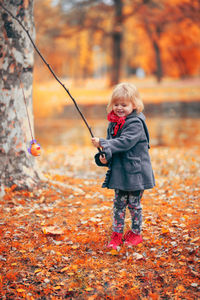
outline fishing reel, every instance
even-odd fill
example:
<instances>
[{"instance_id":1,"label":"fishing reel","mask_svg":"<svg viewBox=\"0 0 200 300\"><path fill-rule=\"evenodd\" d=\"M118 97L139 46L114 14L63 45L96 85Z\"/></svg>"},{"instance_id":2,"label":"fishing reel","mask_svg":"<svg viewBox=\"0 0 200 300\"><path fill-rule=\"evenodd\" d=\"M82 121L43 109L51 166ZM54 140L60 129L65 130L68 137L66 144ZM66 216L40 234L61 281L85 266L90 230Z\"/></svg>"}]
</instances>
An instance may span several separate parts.
<instances>
[{"instance_id":1,"label":"fishing reel","mask_svg":"<svg viewBox=\"0 0 200 300\"><path fill-rule=\"evenodd\" d=\"M29 146L28 151L31 155L36 156L40 156L41 152L41 148L40 144L38 144L36 140L32 140L30 143L30 148Z\"/></svg>"}]
</instances>

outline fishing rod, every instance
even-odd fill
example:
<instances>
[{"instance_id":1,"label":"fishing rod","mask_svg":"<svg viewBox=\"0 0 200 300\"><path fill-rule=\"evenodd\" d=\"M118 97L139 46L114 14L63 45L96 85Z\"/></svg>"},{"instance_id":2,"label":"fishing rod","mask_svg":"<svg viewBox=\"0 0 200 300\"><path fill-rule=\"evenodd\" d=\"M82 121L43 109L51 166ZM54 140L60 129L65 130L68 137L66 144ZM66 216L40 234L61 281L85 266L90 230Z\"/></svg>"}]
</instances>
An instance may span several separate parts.
<instances>
[{"instance_id":1,"label":"fishing rod","mask_svg":"<svg viewBox=\"0 0 200 300\"><path fill-rule=\"evenodd\" d=\"M47 62L35 44L29 32L20 20L11 13L5 6L0 3L0 5L13 19L17 21L26 33L33 46L35 50L38 54L44 63L48 68L51 73L58 83L62 86L69 96L73 102L77 110L85 124L88 129L91 136L92 137L94 137L93 133L85 117L81 111L76 101L72 96L68 89L65 86L59 79L56 75L52 68ZM103 153L101 149L99 147L98 150L101 153Z\"/></svg>"}]
</instances>

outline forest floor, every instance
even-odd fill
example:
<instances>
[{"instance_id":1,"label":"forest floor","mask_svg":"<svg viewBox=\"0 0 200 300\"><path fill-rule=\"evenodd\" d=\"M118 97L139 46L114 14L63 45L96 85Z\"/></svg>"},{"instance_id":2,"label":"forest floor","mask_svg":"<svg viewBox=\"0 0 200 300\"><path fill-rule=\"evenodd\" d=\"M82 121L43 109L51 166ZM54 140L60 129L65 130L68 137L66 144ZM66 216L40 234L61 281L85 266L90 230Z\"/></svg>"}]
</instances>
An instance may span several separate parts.
<instances>
[{"instance_id":1,"label":"forest floor","mask_svg":"<svg viewBox=\"0 0 200 300\"><path fill-rule=\"evenodd\" d=\"M106 247L112 231L112 207L113 191L100 188L106 169L96 167L93 161L94 149L89 147L76 148L72 147L53 147L45 147L43 155L39 159L39 164L45 179L40 188L31 192L25 191L16 191L14 186L6 191L6 195L0 199L0 294L2 299L115 299L200 299L199 268L200 259L199 254L199 221L200 155L198 147L182 148L154 147L150 150L156 179L156 187L145 192L143 199L143 243L133 248L121 247L120 251L109 251ZM130 226L129 212L127 212L126 231Z\"/></svg>"}]
</instances>

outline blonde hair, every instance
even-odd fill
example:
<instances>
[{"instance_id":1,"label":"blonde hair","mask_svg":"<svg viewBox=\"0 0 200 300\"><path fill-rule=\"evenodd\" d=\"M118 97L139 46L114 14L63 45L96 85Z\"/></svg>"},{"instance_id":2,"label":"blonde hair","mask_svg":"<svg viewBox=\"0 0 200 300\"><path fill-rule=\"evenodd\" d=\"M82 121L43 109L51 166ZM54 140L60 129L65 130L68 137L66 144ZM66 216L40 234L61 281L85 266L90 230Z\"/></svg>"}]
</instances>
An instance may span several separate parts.
<instances>
[{"instance_id":1,"label":"blonde hair","mask_svg":"<svg viewBox=\"0 0 200 300\"><path fill-rule=\"evenodd\" d=\"M139 93L137 89L133 84L124 82L117 85L115 87L111 96L111 98L107 106L107 112L110 112L115 101L120 99L124 99L132 102L136 108L136 110L137 114L138 114L143 111L144 107L143 103L140 97Z\"/></svg>"}]
</instances>

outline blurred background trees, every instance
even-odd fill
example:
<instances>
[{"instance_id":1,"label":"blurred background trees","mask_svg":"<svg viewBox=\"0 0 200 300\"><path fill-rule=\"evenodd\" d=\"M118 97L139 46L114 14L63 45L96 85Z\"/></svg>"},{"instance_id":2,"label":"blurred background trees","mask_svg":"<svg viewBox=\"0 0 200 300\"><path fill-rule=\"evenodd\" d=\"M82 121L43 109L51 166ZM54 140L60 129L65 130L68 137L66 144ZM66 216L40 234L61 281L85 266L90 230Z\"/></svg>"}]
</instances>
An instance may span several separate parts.
<instances>
[{"instance_id":1,"label":"blurred background trees","mask_svg":"<svg viewBox=\"0 0 200 300\"><path fill-rule=\"evenodd\" d=\"M200 29L199 25L200 15L200 0L194 0L92 0L75 0L71 1L61 0L35 0L35 18L38 46L59 76L71 78L77 82L90 78L107 77L109 85L115 84L121 80L135 74L141 77L147 75L154 75L160 82L164 76L179 78L200 75ZM37 77L42 79L42 64L36 56Z\"/></svg>"}]
</instances>

